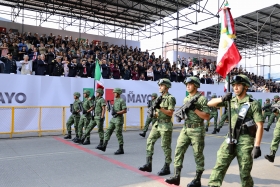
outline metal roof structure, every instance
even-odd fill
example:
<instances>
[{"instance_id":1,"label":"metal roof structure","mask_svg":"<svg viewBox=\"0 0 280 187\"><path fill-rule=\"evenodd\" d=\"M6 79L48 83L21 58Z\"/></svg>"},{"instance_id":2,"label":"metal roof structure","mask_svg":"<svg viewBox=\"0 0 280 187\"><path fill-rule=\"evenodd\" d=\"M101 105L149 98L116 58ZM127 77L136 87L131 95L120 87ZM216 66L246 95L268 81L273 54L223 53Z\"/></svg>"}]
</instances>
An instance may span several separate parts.
<instances>
[{"instance_id":1,"label":"metal roof structure","mask_svg":"<svg viewBox=\"0 0 280 187\"><path fill-rule=\"evenodd\" d=\"M241 16L234 19L235 21L236 37L235 42L243 57L248 58L259 56L265 56L275 54L280 54L280 4L275 4L275 5L258 10ZM184 46L187 48L193 49L205 52L217 53L217 51L219 44L220 31L219 24L214 25L184 36L178 37L174 39L172 45L176 45L178 41L178 46Z\"/></svg>"},{"instance_id":2,"label":"metal roof structure","mask_svg":"<svg viewBox=\"0 0 280 187\"><path fill-rule=\"evenodd\" d=\"M64 29L70 25L75 25L79 27L79 32L86 32L94 29L98 29L102 35L106 36L109 33L115 33L124 34L127 39L129 35L134 40L140 40L163 34L172 30L183 29L193 24L198 24L201 20L189 20L188 14L209 14L208 20L212 17L217 17L217 12L213 13L207 10L208 0L1 0L0 5L12 7L11 19L13 22L16 17L24 16L19 13L23 10L31 10L39 13L36 19L40 20L39 27L45 22L49 21L53 15L58 15L62 18L58 22L63 23L60 29ZM184 25L179 27L178 25L170 24L170 20L184 21ZM180 14L180 10L187 9L191 10L186 14ZM66 18L71 18L71 21L64 19ZM218 0L220 4L224 0ZM173 15L177 12L177 16Z\"/></svg>"}]
</instances>

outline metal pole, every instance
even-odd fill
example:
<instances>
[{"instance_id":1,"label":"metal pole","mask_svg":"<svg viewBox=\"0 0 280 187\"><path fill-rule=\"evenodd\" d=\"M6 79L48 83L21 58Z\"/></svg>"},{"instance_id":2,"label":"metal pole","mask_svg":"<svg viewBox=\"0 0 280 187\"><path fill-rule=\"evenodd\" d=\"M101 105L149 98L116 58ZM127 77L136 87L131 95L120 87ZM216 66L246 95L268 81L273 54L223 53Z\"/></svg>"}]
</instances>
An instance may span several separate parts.
<instances>
[{"instance_id":1,"label":"metal pole","mask_svg":"<svg viewBox=\"0 0 280 187\"><path fill-rule=\"evenodd\" d=\"M258 28L258 11L257 14L257 45L256 43L257 50L256 48L257 52L256 50L257 60L257 77L258 75L258 67L259 69L258 60L258 37L259 33Z\"/></svg>"},{"instance_id":2,"label":"metal pole","mask_svg":"<svg viewBox=\"0 0 280 187\"><path fill-rule=\"evenodd\" d=\"M268 76L269 80L271 76L271 58L272 46L272 42L271 38L272 36L271 23L271 16L270 18L270 53L269 57L270 55L269 64L269 78Z\"/></svg>"},{"instance_id":3,"label":"metal pole","mask_svg":"<svg viewBox=\"0 0 280 187\"><path fill-rule=\"evenodd\" d=\"M178 62L178 38L179 24L179 11L178 0L176 1L177 3L177 23L176 38L177 38L176 43L176 59L175 57L176 61L176 65Z\"/></svg>"},{"instance_id":4,"label":"metal pole","mask_svg":"<svg viewBox=\"0 0 280 187\"><path fill-rule=\"evenodd\" d=\"M24 1L23 1L22 14L22 35L24 32Z\"/></svg>"}]
</instances>

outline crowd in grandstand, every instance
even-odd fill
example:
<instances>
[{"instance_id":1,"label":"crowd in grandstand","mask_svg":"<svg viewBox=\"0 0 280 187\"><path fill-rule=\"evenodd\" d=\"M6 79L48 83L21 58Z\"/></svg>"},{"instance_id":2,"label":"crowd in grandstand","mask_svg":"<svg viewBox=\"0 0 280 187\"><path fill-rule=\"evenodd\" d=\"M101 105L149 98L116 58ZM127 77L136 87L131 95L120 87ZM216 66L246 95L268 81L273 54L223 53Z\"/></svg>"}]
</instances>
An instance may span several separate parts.
<instances>
[{"instance_id":1,"label":"crowd in grandstand","mask_svg":"<svg viewBox=\"0 0 280 187\"><path fill-rule=\"evenodd\" d=\"M70 36L63 37L60 35L55 36L51 33L48 35L28 32L21 34L9 30L8 33L1 33L0 47L1 53L1 60L4 61L9 58L20 62L21 66L17 68L24 74L46 75L53 76L86 77L94 77L95 64L97 59L102 69L102 75L104 79L111 79L138 80L147 81L149 80L156 81L162 78L167 78L174 82L182 82L186 77L193 76L199 77L202 84L212 84L225 81L215 72L216 66L216 62L205 59L178 57L176 62L171 62L160 55L156 57L153 51L151 54L148 50L144 51L137 47L122 46L91 42L87 39L74 39ZM264 78L249 72L241 67L232 69L232 75L242 73L247 75L253 83L251 90L257 92L280 92L280 86L270 80L264 80ZM1 69L5 64L0 61L0 73L10 73L4 72L4 68ZM58 66L61 66L60 70Z\"/></svg>"}]
</instances>

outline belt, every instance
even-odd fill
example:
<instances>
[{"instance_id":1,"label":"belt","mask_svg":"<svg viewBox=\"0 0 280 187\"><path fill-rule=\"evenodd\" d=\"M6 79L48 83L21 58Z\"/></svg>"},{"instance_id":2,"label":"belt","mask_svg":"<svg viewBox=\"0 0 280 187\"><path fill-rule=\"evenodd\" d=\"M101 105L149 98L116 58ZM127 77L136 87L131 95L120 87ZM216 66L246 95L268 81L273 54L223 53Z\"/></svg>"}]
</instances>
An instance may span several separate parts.
<instances>
[{"instance_id":1,"label":"belt","mask_svg":"<svg viewBox=\"0 0 280 187\"><path fill-rule=\"evenodd\" d=\"M240 135L250 134L249 133L247 127L244 127L243 124L240 131Z\"/></svg>"},{"instance_id":2,"label":"belt","mask_svg":"<svg viewBox=\"0 0 280 187\"><path fill-rule=\"evenodd\" d=\"M171 119L158 119L158 122L161 123L166 123L171 122Z\"/></svg>"},{"instance_id":3,"label":"belt","mask_svg":"<svg viewBox=\"0 0 280 187\"><path fill-rule=\"evenodd\" d=\"M195 128L200 127L205 125L202 123L199 124L186 124L184 125L188 128Z\"/></svg>"}]
</instances>

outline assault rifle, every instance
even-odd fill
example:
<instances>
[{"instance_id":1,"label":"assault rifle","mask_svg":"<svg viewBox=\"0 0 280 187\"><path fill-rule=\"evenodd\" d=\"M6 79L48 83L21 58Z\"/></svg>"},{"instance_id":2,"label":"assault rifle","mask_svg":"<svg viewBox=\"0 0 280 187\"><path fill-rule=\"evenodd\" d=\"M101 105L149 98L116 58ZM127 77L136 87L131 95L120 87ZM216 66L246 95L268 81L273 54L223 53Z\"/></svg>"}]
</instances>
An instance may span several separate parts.
<instances>
[{"instance_id":1,"label":"assault rifle","mask_svg":"<svg viewBox=\"0 0 280 187\"><path fill-rule=\"evenodd\" d=\"M271 107L272 105L273 104L268 104L270 105L267 105L263 107L262 108L263 111Z\"/></svg>"},{"instance_id":2,"label":"assault rifle","mask_svg":"<svg viewBox=\"0 0 280 187\"><path fill-rule=\"evenodd\" d=\"M188 101L175 112L174 114L176 118L177 122L181 122L182 119L185 119L186 111L187 109L188 111L188 108L196 102L201 95L202 93L201 91L200 94L199 94L191 99L191 100Z\"/></svg>"},{"instance_id":3,"label":"assault rifle","mask_svg":"<svg viewBox=\"0 0 280 187\"><path fill-rule=\"evenodd\" d=\"M111 105L109 99L107 102L106 108L107 107L108 112L112 111L111 110Z\"/></svg>"},{"instance_id":4,"label":"assault rifle","mask_svg":"<svg viewBox=\"0 0 280 187\"><path fill-rule=\"evenodd\" d=\"M160 105L162 101L162 96L158 96L160 97L157 97L155 101L151 106L150 108L149 106L147 113L149 118L150 116L150 118L154 117L155 112L156 108L156 107Z\"/></svg>"},{"instance_id":5,"label":"assault rifle","mask_svg":"<svg viewBox=\"0 0 280 187\"><path fill-rule=\"evenodd\" d=\"M271 105L273 114L275 112L277 112L277 110L280 111L280 103L278 103Z\"/></svg>"}]
</instances>

